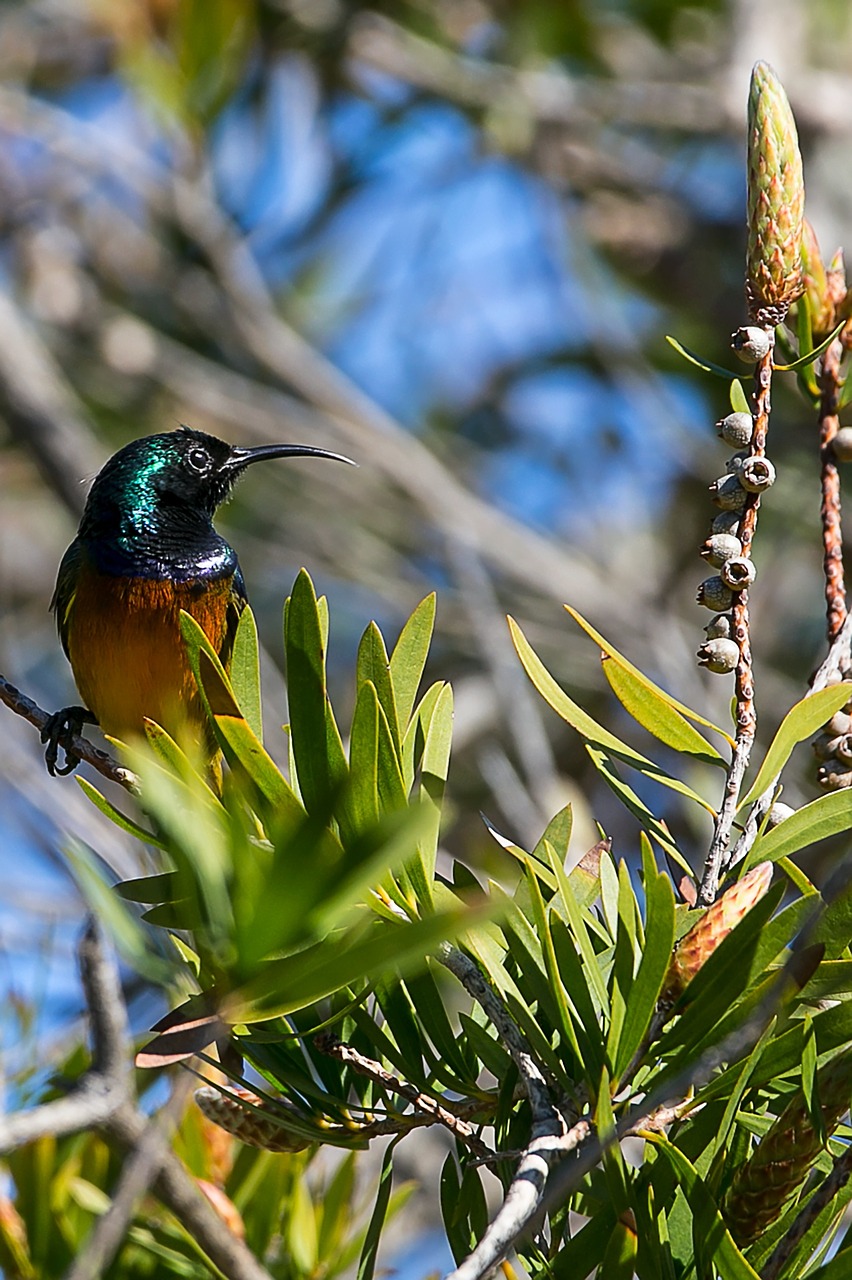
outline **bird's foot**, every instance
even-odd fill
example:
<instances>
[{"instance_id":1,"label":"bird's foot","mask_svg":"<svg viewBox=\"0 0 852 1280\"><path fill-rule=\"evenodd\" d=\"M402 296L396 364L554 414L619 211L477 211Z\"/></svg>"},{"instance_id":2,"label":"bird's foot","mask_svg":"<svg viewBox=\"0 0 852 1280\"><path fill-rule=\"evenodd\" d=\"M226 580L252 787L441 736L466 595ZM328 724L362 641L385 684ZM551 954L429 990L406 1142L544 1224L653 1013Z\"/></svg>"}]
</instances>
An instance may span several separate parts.
<instances>
[{"instance_id":1,"label":"bird's foot","mask_svg":"<svg viewBox=\"0 0 852 1280\"><path fill-rule=\"evenodd\" d=\"M45 761L50 776L66 775L72 772L80 762L80 758L70 747L71 737L80 735L84 724L98 724L97 718L86 708L81 706L68 706L51 715L41 732L41 743L46 744ZM60 745L65 753L65 762L63 766L58 765L58 752Z\"/></svg>"}]
</instances>

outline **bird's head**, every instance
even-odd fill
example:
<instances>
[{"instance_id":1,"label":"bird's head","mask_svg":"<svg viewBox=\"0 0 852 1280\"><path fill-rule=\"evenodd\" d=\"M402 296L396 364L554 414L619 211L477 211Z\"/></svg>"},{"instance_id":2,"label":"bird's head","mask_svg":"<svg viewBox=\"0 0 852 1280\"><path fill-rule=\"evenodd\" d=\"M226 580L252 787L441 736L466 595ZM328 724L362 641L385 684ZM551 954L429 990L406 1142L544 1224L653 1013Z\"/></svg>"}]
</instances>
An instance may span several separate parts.
<instances>
[{"instance_id":1,"label":"bird's head","mask_svg":"<svg viewBox=\"0 0 852 1280\"><path fill-rule=\"evenodd\" d=\"M120 524L126 531L128 524L142 527L168 520L170 516L182 523L194 518L209 521L247 467L256 462L278 458L321 457L351 463L345 456L310 446L286 444L277 444L248 448L233 446L209 434L183 426L179 430L144 437L131 442L112 456L97 475L90 492L81 529L82 533L103 534Z\"/></svg>"}]
</instances>

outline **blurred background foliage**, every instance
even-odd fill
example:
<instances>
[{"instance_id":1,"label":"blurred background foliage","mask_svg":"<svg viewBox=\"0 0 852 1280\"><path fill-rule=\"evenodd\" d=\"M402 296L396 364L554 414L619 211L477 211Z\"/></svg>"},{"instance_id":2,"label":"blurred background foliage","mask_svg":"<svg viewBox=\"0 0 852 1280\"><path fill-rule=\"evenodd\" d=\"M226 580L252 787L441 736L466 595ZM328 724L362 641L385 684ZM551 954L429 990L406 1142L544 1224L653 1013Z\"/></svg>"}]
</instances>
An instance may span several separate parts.
<instances>
[{"instance_id":1,"label":"blurred background foliage","mask_svg":"<svg viewBox=\"0 0 852 1280\"><path fill-rule=\"evenodd\" d=\"M694 666L703 620L693 602L710 508L706 487L724 464L711 424L727 410L726 388L681 361L663 341L666 331L725 365L728 333L743 320L745 99L751 64L763 57L781 74L800 128L811 218L827 258L849 236L852 18L843 0L707 0L412 0L369 4L348 0L5 0L0 22L0 671L50 710L72 699L71 678L47 611L57 565L84 502L86 479L127 439L186 423L239 442L295 440L348 452L360 471L296 463L252 474L220 521L240 556L263 642L269 750L286 759L280 606L303 563L332 604L330 679L336 705L351 709L356 641L372 616L391 641L419 599L438 588L437 634L427 677L454 683L456 715L447 846L473 864L504 866L477 814L481 808L508 837L529 845L561 803L574 801L576 840L595 840L592 814L627 855L637 835L599 782L578 740L537 700L511 650L503 614L511 609L556 677L597 716L622 731L590 645L560 609L567 600L656 681L715 718L727 715L728 685ZM32 728L4 715L0 775L0 841L5 867L2 942L11 993L37 998L54 1018L79 1002L65 949L82 910L54 860L68 829L94 846L122 877L136 873L135 851L71 783L48 780ZM769 447L780 477L761 514L753 613L761 735L766 742L823 654L816 430L792 383L779 378ZM701 851L709 830L690 829L677 799L652 797L685 846ZM784 798L794 804L816 793L807 753ZM39 1038L32 1027L25 1042L3 1038L10 1071Z\"/></svg>"}]
</instances>

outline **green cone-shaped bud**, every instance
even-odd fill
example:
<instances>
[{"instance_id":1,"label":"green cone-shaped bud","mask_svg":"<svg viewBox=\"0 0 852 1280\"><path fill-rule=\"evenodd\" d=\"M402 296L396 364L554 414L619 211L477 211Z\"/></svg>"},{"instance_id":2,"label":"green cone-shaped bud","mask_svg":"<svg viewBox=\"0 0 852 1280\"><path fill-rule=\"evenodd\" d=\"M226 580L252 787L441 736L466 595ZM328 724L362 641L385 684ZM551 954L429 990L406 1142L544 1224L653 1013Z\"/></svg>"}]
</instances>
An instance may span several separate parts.
<instances>
[{"instance_id":1,"label":"green cone-shaped bud","mask_svg":"<svg viewBox=\"0 0 852 1280\"><path fill-rule=\"evenodd\" d=\"M808 300L811 315L812 333L817 344L829 334L834 326L835 309L829 286L829 279L823 262L815 232L806 217L803 221L802 258L804 293Z\"/></svg>"},{"instance_id":2,"label":"green cone-shaped bud","mask_svg":"<svg viewBox=\"0 0 852 1280\"><path fill-rule=\"evenodd\" d=\"M758 61L752 74L748 108L748 237L746 283L751 317L760 324L774 325L784 318L790 305L804 291L801 264L804 198L803 172L794 118L782 86L768 64Z\"/></svg>"},{"instance_id":3,"label":"green cone-shaped bud","mask_svg":"<svg viewBox=\"0 0 852 1280\"><path fill-rule=\"evenodd\" d=\"M734 1238L743 1248L757 1239L784 1211L790 1198L801 1185L824 1146L825 1138L831 1134L848 1108L852 1094L852 1066L847 1055L834 1059L817 1073L817 1088L825 1135L815 1130L802 1090L797 1090L784 1110L766 1133L750 1157L737 1173L725 1199L723 1214Z\"/></svg>"}]
</instances>

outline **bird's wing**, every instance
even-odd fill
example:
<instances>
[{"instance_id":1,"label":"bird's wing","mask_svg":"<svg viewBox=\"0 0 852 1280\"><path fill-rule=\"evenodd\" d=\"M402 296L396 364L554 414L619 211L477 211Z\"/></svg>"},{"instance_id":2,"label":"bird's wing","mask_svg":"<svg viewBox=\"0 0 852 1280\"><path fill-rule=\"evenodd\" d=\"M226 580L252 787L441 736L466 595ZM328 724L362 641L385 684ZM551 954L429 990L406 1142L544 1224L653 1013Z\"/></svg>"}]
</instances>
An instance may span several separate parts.
<instances>
[{"instance_id":1,"label":"bird's wing","mask_svg":"<svg viewBox=\"0 0 852 1280\"><path fill-rule=\"evenodd\" d=\"M237 627L240 617L248 602L243 576L239 564L232 578L231 587L231 592L226 614L226 626L224 638L218 655L226 671L228 671Z\"/></svg>"},{"instance_id":2,"label":"bird's wing","mask_svg":"<svg viewBox=\"0 0 852 1280\"><path fill-rule=\"evenodd\" d=\"M83 557L83 549L80 543L75 539L66 550L59 567L56 584L49 608L56 614L57 628L65 655L70 657L68 641L70 618L74 603L77 587L78 577Z\"/></svg>"}]
</instances>

